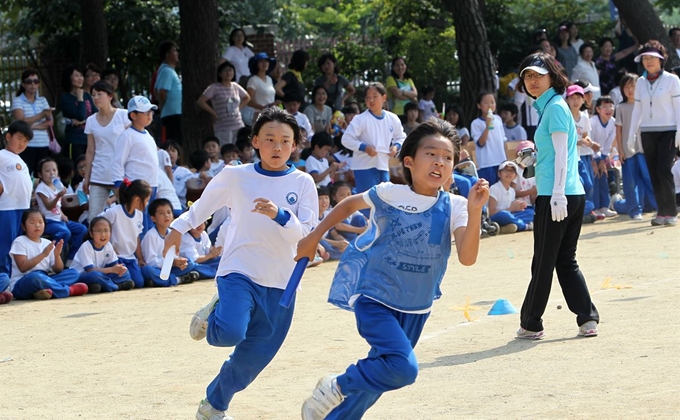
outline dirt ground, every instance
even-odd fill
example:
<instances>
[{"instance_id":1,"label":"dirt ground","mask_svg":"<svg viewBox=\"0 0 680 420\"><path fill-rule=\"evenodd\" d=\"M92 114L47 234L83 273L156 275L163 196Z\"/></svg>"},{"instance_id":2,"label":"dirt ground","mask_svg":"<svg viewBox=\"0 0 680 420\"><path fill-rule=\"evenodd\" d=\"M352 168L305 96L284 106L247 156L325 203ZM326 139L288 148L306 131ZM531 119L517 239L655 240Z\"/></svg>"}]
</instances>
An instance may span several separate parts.
<instances>
[{"instance_id":1,"label":"dirt ground","mask_svg":"<svg viewBox=\"0 0 680 420\"><path fill-rule=\"evenodd\" d=\"M519 310L528 281L533 235L526 233L483 239L477 265L464 268L452 257L442 289L445 295L436 303L416 351L421 370L415 385L383 395L364 419L656 419L680 417L678 390L680 379L680 337L677 320L680 298L680 228L651 228L648 214L643 224L624 217L584 226L577 256L601 316L599 338L577 338L576 317L567 310L556 281L544 319L547 337L538 343L514 340L519 315L490 316L486 314L496 299L507 299ZM213 282L207 281L170 289L148 289L40 302L14 302L0 307L0 419L191 419L206 388L231 350L209 347L205 341L195 342L188 335L189 318L214 294ZM367 344L357 335L352 314L335 308L325 302L335 262L306 271L291 331L279 354L249 388L235 397L228 413L236 419L298 419L300 406L321 375L339 373L367 352ZM466 321L464 309L468 300L471 322Z\"/></svg>"}]
</instances>

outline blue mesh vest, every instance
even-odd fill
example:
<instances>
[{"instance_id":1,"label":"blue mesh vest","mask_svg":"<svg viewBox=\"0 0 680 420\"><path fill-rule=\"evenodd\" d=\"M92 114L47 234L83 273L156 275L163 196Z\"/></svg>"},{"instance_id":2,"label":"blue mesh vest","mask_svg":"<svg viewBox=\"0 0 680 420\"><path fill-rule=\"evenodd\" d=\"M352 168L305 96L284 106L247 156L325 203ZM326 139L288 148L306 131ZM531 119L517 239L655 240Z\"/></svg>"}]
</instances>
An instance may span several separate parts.
<instances>
[{"instance_id":1,"label":"blue mesh vest","mask_svg":"<svg viewBox=\"0 0 680 420\"><path fill-rule=\"evenodd\" d=\"M451 249L451 234L450 229L451 207L449 192L441 192L433 206L422 212L408 212L388 204L379 197L374 186L369 192L369 196L374 204L368 229L348 245L340 261L333 280L328 301L343 309L352 310L353 302L358 295L370 297L394 309L405 311L421 311L431 307L433 300L441 296L439 285L445 273Z\"/></svg>"}]
</instances>

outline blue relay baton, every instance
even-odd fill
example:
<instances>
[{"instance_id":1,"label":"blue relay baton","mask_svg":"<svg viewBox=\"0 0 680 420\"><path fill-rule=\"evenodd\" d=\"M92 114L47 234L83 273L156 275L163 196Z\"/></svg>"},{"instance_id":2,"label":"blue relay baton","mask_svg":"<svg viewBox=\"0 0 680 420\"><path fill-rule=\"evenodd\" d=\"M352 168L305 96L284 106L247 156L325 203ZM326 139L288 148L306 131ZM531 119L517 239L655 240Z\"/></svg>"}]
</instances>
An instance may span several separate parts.
<instances>
[{"instance_id":1,"label":"blue relay baton","mask_svg":"<svg viewBox=\"0 0 680 420\"><path fill-rule=\"evenodd\" d=\"M303 256L297 263L295 267L287 285L279 302L279 305L289 309L296 291L298 287L305 270L309 262L309 258Z\"/></svg>"}]
</instances>

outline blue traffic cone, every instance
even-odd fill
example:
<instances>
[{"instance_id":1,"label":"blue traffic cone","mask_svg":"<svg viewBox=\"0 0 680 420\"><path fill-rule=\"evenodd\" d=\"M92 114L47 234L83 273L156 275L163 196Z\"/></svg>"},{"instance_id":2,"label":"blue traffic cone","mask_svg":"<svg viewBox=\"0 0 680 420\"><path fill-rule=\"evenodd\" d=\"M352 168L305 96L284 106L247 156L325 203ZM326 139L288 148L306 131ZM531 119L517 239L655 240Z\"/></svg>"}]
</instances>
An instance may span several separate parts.
<instances>
[{"instance_id":1,"label":"blue traffic cone","mask_svg":"<svg viewBox=\"0 0 680 420\"><path fill-rule=\"evenodd\" d=\"M499 315L514 314L518 313L517 309L506 299L498 299L494 304L488 313L488 315Z\"/></svg>"}]
</instances>

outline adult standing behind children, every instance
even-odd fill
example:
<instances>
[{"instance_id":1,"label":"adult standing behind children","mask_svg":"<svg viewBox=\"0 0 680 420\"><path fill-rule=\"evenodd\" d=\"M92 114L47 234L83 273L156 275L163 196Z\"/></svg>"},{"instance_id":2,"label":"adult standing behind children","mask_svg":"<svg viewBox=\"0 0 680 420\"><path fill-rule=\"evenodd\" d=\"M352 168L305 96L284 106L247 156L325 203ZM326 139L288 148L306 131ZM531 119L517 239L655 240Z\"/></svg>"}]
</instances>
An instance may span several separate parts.
<instances>
[{"instance_id":1,"label":"adult standing behind children","mask_svg":"<svg viewBox=\"0 0 680 420\"><path fill-rule=\"evenodd\" d=\"M386 80L385 88L387 89L388 95L389 110L401 118L404 118L404 107L406 103L411 102L417 103L418 92L407 68L404 57L396 57L392 59L391 68L391 73Z\"/></svg>"},{"instance_id":2,"label":"adult standing behind children","mask_svg":"<svg viewBox=\"0 0 680 420\"><path fill-rule=\"evenodd\" d=\"M49 156L49 136L48 132L51 128L53 124L52 109L48 103L47 99L39 94L40 78L37 70L28 68L21 74L21 84L12 102L11 109L12 119L25 121L31 130L32 134L32 138L21 154L21 158L28 167L29 173L33 173L38 162Z\"/></svg>"},{"instance_id":3,"label":"adult standing behind children","mask_svg":"<svg viewBox=\"0 0 680 420\"><path fill-rule=\"evenodd\" d=\"M237 131L244 126L241 114L241 110L247 105L250 100L250 96L243 87L236 83L236 70L233 64L228 60L221 63L217 69L217 83L210 84L196 102L198 106L212 116L214 134L219 140L220 146L224 144L235 144ZM210 100L211 105L207 104Z\"/></svg>"},{"instance_id":4,"label":"adult standing behind children","mask_svg":"<svg viewBox=\"0 0 680 420\"><path fill-rule=\"evenodd\" d=\"M248 65L250 58L254 56L253 51L248 47L246 34L242 28L234 28L230 34L229 41L230 46L226 49L219 61L220 66L225 61L232 62L235 69L235 79L236 83L241 83L241 77L247 77L251 75L251 72Z\"/></svg>"},{"instance_id":5,"label":"adult standing behind children","mask_svg":"<svg viewBox=\"0 0 680 420\"><path fill-rule=\"evenodd\" d=\"M657 216L650 222L654 226L676 226L678 213L674 197L674 183L671 170L675 154L680 144L680 81L676 75L663 71L664 63L667 57L665 48L660 42L652 40L644 45L634 61L642 63L647 73L637 80L635 92L635 101L630 130L627 134L627 142L629 149L635 146L635 133L640 129L643 149L658 207Z\"/></svg>"},{"instance_id":6,"label":"adult standing behind children","mask_svg":"<svg viewBox=\"0 0 680 420\"><path fill-rule=\"evenodd\" d=\"M242 117L245 124L251 127L257 119L257 115L266 108L275 104L275 100L276 92L272 78L268 74L269 70L276 67L276 59L270 59L266 53L259 53L250 59L249 66L251 75L247 83L246 89L250 98L248 106L242 110Z\"/></svg>"},{"instance_id":7,"label":"adult standing behind children","mask_svg":"<svg viewBox=\"0 0 680 420\"><path fill-rule=\"evenodd\" d=\"M134 96L128 103L128 118L133 122L120 136L117 141L115 154L111 166L111 172L114 186L117 190L124 180L145 180L151 186L152 190L150 201L155 200L158 183L158 173L159 169L157 149L154 139L145 128L151 124L157 106L152 104L145 96ZM144 213L144 233L153 226L147 213Z\"/></svg>"},{"instance_id":8,"label":"adult standing behind children","mask_svg":"<svg viewBox=\"0 0 680 420\"><path fill-rule=\"evenodd\" d=\"M182 140L181 120L182 108L182 85L176 70L179 60L179 54L177 44L173 41L168 40L163 42L159 46L159 57L162 62L157 72L154 88L155 97L158 101L158 108L161 113L161 120L166 132L166 139L173 139L181 144Z\"/></svg>"},{"instance_id":9,"label":"adult standing behind children","mask_svg":"<svg viewBox=\"0 0 680 420\"><path fill-rule=\"evenodd\" d=\"M324 86L328 95L326 105L330 107L335 111L340 110L345 106L345 101L354 95L356 90L349 80L340 74L337 65L337 60L332 53L326 53L319 58L317 62L318 69L323 74L314 80L314 86Z\"/></svg>"},{"instance_id":10,"label":"adult standing behind children","mask_svg":"<svg viewBox=\"0 0 680 420\"><path fill-rule=\"evenodd\" d=\"M83 87L84 83L84 78L82 73L74 66L69 66L62 73L61 85L64 92L60 97L59 104L64 119L71 120L66 124L65 131L65 146L71 150L67 155L75 162L78 156L86 153L87 147L87 136L84 132L87 118L98 111L89 92L85 91Z\"/></svg>"},{"instance_id":11,"label":"adult standing behind children","mask_svg":"<svg viewBox=\"0 0 680 420\"><path fill-rule=\"evenodd\" d=\"M131 124L126 109L117 109L111 104L115 94L113 88L108 82L99 80L92 87L92 98L99 111L88 118L85 129L87 137L86 166L83 184L83 192L89 195L89 221L104 211L108 199L114 188L114 182L112 172L112 162L116 154L117 140L124 130Z\"/></svg>"},{"instance_id":12,"label":"adult standing behind children","mask_svg":"<svg viewBox=\"0 0 680 420\"><path fill-rule=\"evenodd\" d=\"M535 205L534 232L534 253L531 270L532 274L521 312L520 326L516 337L527 339L541 339L544 335L542 316L547 305L555 270L569 309L577 315L580 336L594 336L598 334L599 315L591 300L587 285L576 261L576 248L581 229L585 204L585 193L579 178L578 169L577 131L569 107L562 97L568 83L567 77L552 57L544 53L536 53L527 57L520 66L520 86L536 101L534 105L539 112L540 118L535 137L537 152L536 172L537 194Z\"/></svg>"},{"instance_id":13,"label":"adult standing behind children","mask_svg":"<svg viewBox=\"0 0 680 420\"><path fill-rule=\"evenodd\" d=\"M306 88L302 78L302 73L306 68L310 58L309 54L303 50L296 50L292 56L288 67L288 71L283 74L275 86L276 94L280 97L284 97L291 92L301 99L301 107L304 111L305 104Z\"/></svg>"},{"instance_id":14,"label":"adult standing behind children","mask_svg":"<svg viewBox=\"0 0 680 420\"><path fill-rule=\"evenodd\" d=\"M21 222L24 211L30 208L30 204L33 185L27 164L22 160L20 156L32 139L33 133L28 122L19 120L11 123L5 136L5 149L0 150L0 225L2 233L0 237L0 272L9 275L11 270L12 261L9 253L12 243L21 233Z\"/></svg>"},{"instance_id":15,"label":"adult standing behind children","mask_svg":"<svg viewBox=\"0 0 680 420\"><path fill-rule=\"evenodd\" d=\"M227 166L208 185L204 193L210 200L198 200L188 211L172 223L170 233L166 236L164 255L172 245L179 251L183 234L202 224L217 210L227 205L232 211L232 221L227 233L227 244L217 272L218 294L193 317L190 330L192 338L200 340L206 337L210 345L221 347L236 347L206 391L206 398L200 403L196 419L228 419L226 412L235 394L245 389L271 361L284 341L291 323L295 304L286 309L279 302L294 267L295 244L312 230L318 220L318 201L314 182L309 175L285 164L299 141L300 133L294 118L285 111L272 107L262 113L253 128L252 145L260 151L261 163Z\"/></svg>"}]
</instances>

